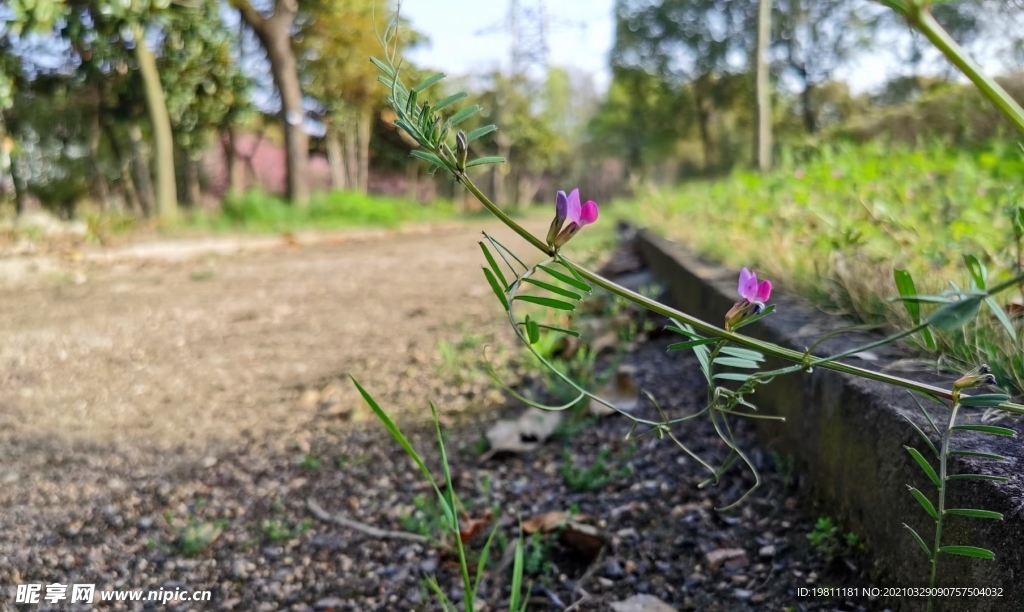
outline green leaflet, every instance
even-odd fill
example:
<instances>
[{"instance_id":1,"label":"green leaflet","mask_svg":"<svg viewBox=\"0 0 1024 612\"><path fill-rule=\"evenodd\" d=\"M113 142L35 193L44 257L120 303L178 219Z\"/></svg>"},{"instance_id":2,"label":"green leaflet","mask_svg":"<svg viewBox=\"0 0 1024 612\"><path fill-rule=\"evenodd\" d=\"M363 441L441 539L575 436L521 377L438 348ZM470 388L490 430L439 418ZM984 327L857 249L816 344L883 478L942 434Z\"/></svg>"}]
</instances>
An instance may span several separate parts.
<instances>
[{"instance_id":1,"label":"green leaflet","mask_svg":"<svg viewBox=\"0 0 1024 612\"><path fill-rule=\"evenodd\" d=\"M677 351L690 349L696 347L717 342L717 339L711 338L701 338L701 339L672 344L667 347L667 351Z\"/></svg>"},{"instance_id":2,"label":"green leaflet","mask_svg":"<svg viewBox=\"0 0 1024 612\"><path fill-rule=\"evenodd\" d=\"M593 290L588 284L571 276L562 273L549 267L542 265L538 265L538 268L542 270L554 278L575 288L585 292L589 293Z\"/></svg>"},{"instance_id":3,"label":"green leaflet","mask_svg":"<svg viewBox=\"0 0 1024 612\"><path fill-rule=\"evenodd\" d=\"M938 489L942 487L939 477L935 471L925 458L914 447L905 446L905 448Z\"/></svg>"},{"instance_id":4,"label":"green leaflet","mask_svg":"<svg viewBox=\"0 0 1024 612\"><path fill-rule=\"evenodd\" d=\"M534 321L527 315L525 319L525 325L527 332L528 338L531 345L536 343L539 339L539 329L537 323Z\"/></svg>"},{"instance_id":5,"label":"green leaflet","mask_svg":"<svg viewBox=\"0 0 1024 612\"><path fill-rule=\"evenodd\" d=\"M894 279L899 293L901 297L906 298L916 296L916 288L911 275L907 270L898 269L894 271ZM914 326L920 325L920 306L917 301L907 300L902 301ZM929 329L926 327L920 331L928 348L932 350L936 349L936 343Z\"/></svg>"},{"instance_id":6,"label":"green leaflet","mask_svg":"<svg viewBox=\"0 0 1024 612\"><path fill-rule=\"evenodd\" d=\"M528 277L523 279L523 281L531 284L561 296L577 301L581 300L582 296L574 292L552 284L532 278Z\"/></svg>"},{"instance_id":7,"label":"green leaflet","mask_svg":"<svg viewBox=\"0 0 1024 612\"><path fill-rule=\"evenodd\" d=\"M433 112L438 112L467 97L467 92L458 92L460 93L453 94L442 99L433 107Z\"/></svg>"},{"instance_id":8,"label":"green leaflet","mask_svg":"<svg viewBox=\"0 0 1024 612\"><path fill-rule=\"evenodd\" d=\"M959 329L976 318L982 302L982 295L972 295L958 301L947 303L936 310L927 321L931 325L939 329L950 331Z\"/></svg>"},{"instance_id":9,"label":"green leaflet","mask_svg":"<svg viewBox=\"0 0 1024 612\"><path fill-rule=\"evenodd\" d=\"M483 241L479 241L479 244L492 271L500 282L503 290L508 288L508 284L500 268L486 246Z\"/></svg>"},{"instance_id":10,"label":"green leaflet","mask_svg":"<svg viewBox=\"0 0 1024 612\"><path fill-rule=\"evenodd\" d=\"M563 301L550 298L524 295L520 296L516 295L514 299L539 305L555 309L571 311L575 309L575 305Z\"/></svg>"},{"instance_id":11,"label":"green leaflet","mask_svg":"<svg viewBox=\"0 0 1024 612\"><path fill-rule=\"evenodd\" d=\"M930 438L926 435L922 429L907 416L901 414L902 417L914 428L935 456L937 459L939 456L938 450Z\"/></svg>"},{"instance_id":12,"label":"green leaflet","mask_svg":"<svg viewBox=\"0 0 1024 612\"><path fill-rule=\"evenodd\" d=\"M506 161L504 157L494 156L488 156L475 159L468 162L465 167L469 168L482 165L491 164L496 164L503 163Z\"/></svg>"},{"instance_id":13,"label":"green leaflet","mask_svg":"<svg viewBox=\"0 0 1024 612\"><path fill-rule=\"evenodd\" d=\"M939 548L939 552L944 553L971 557L991 560L995 558L995 554L990 550L982 548L970 546L947 546Z\"/></svg>"},{"instance_id":14,"label":"green leaflet","mask_svg":"<svg viewBox=\"0 0 1024 612\"><path fill-rule=\"evenodd\" d=\"M1001 436L1016 437L1016 432L1011 429L1003 427L982 425L962 425L953 427L954 430L959 431L972 431Z\"/></svg>"},{"instance_id":15,"label":"green leaflet","mask_svg":"<svg viewBox=\"0 0 1024 612\"><path fill-rule=\"evenodd\" d=\"M765 358L763 354L757 351L740 347L732 346L723 346L720 350L720 352L731 356L752 361L759 362L764 361Z\"/></svg>"},{"instance_id":16,"label":"green leaflet","mask_svg":"<svg viewBox=\"0 0 1024 612\"><path fill-rule=\"evenodd\" d=\"M509 305L503 290L499 285L497 280L489 268L482 268L486 278L493 291L498 298L506 312L509 310Z\"/></svg>"},{"instance_id":17,"label":"green leaflet","mask_svg":"<svg viewBox=\"0 0 1024 612\"><path fill-rule=\"evenodd\" d=\"M924 541L918 533L911 527L905 523L902 525L909 531L925 553L930 559L932 555L930 550L927 546Z\"/></svg>"},{"instance_id":18,"label":"green leaflet","mask_svg":"<svg viewBox=\"0 0 1024 612\"><path fill-rule=\"evenodd\" d=\"M471 142L480 138L485 135L489 134L498 130L498 128L493 124L485 126L472 130L466 135L467 142Z\"/></svg>"},{"instance_id":19,"label":"green leaflet","mask_svg":"<svg viewBox=\"0 0 1024 612\"><path fill-rule=\"evenodd\" d=\"M963 509L958 508L954 509L949 509L945 510L945 514L959 515L964 516L997 520L1003 520L1003 515L997 512L977 509Z\"/></svg>"},{"instance_id":20,"label":"green leaflet","mask_svg":"<svg viewBox=\"0 0 1024 612\"><path fill-rule=\"evenodd\" d=\"M738 373L730 373L725 373L714 374L714 378L716 379L736 381L743 382L751 378L751 375Z\"/></svg>"},{"instance_id":21,"label":"green leaflet","mask_svg":"<svg viewBox=\"0 0 1024 612\"><path fill-rule=\"evenodd\" d=\"M445 73L436 73L428 77L412 88L411 93L419 93L430 87L445 78Z\"/></svg>"},{"instance_id":22,"label":"green leaflet","mask_svg":"<svg viewBox=\"0 0 1024 612\"><path fill-rule=\"evenodd\" d=\"M1006 402L1010 401L1010 397L1005 394L980 394L972 396L962 395L959 403L964 406L983 407L994 407Z\"/></svg>"},{"instance_id":23,"label":"green leaflet","mask_svg":"<svg viewBox=\"0 0 1024 612\"><path fill-rule=\"evenodd\" d=\"M760 367L758 363L750 360L731 357L719 357L714 360L714 363L724 366L731 367L751 369L757 369Z\"/></svg>"},{"instance_id":24,"label":"green leaflet","mask_svg":"<svg viewBox=\"0 0 1024 612\"><path fill-rule=\"evenodd\" d=\"M938 520L938 514L933 505L921 491L908 485L908 488L912 495L933 519Z\"/></svg>"}]
</instances>

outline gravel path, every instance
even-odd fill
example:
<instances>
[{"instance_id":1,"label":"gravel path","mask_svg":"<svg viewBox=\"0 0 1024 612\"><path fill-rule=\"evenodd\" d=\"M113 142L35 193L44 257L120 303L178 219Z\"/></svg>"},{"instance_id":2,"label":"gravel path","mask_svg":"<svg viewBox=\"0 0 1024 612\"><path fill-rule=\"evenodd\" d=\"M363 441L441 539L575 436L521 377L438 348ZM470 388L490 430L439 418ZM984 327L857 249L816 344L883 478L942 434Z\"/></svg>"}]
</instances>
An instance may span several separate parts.
<instances>
[{"instance_id":1,"label":"gravel path","mask_svg":"<svg viewBox=\"0 0 1024 612\"><path fill-rule=\"evenodd\" d=\"M120 259L111 264L81 263L50 282L0 292L0 436L19 439L47 439L194 449L245 434L258 438L279 430L297 431L312 417L316 402L300 402L304 389L322 389L328 381L354 375L378 389L393 410L420 409L427 398L448 402L449 412L479 403L480 384L458 389L462 394L445 398L432 365L437 363L440 343L458 344L468 335L475 343L500 342L493 332L502 329L498 310L479 270L479 231L484 227L507 239L500 227L475 225L430 234L339 245L267 249L238 257L195 253L183 260L164 248L164 257ZM337 401L357 419L364 415L360 402L348 392L347 380Z\"/></svg>"},{"instance_id":2,"label":"gravel path","mask_svg":"<svg viewBox=\"0 0 1024 612\"><path fill-rule=\"evenodd\" d=\"M443 545L375 538L313 517L307 501L375 527L432 535L436 522L422 478L353 395L344 375L352 372L410 430L415 446L434 458L429 431L419 427L428 397L437 400L443 416L458 423L450 438L454 485L474 517L491 507L501 522L498 550L516 536L517 521L560 510L586 515L607 540L598 559L587 558L555 536L530 542L533 611L561 610L587 592L578 610L609 610L608 603L646 592L681 610L880 610L873 602L799 598L798 586L863 584L861 560L826 560L807 546L812 520L802 509L789 474L777 474L770 454L751 450L767 481L741 511L724 516L712 510L750 486L749 474L731 470L716 488L696 488L706 476L699 465L662 440L623 441L629 425L621 419L573 421L551 442L535 452L481 461L479 440L500 399L463 359L490 341L499 355L508 345L498 310L476 266L478 226L386 241L272 250L248 255L90 265L73 271L86 282L48 283L0 294L2 381L0 392L0 555L0 609L11 609L12 584L27 583L92 583L99 589L210 590L213 604L175 606L178 610L429 611L422 575L436 572L447 589L457 584L453 562ZM692 412L703 390L693 358L665 354L666 338L654 338L630 355L640 386L653 392L673 416ZM719 462L727 450L703 420L687 429L685 442ZM571 486L565 470L583 469L604 461L612 476L600 483ZM507 595L502 570L492 567L486 583L487 610L500 610ZM737 429L745 447L755 448L749 427ZM122 602L106 609L168 609ZM643 401L638 414L653 417L653 406ZM92 609L41 605L40 610Z\"/></svg>"}]
</instances>

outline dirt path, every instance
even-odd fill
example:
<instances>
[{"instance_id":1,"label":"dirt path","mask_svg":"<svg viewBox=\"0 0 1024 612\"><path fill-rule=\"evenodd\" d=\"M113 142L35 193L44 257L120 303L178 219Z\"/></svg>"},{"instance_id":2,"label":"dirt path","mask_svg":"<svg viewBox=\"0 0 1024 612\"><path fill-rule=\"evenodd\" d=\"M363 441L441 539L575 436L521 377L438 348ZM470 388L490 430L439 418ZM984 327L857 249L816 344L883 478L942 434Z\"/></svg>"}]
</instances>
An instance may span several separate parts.
<instances>
[{"instance_id":1,"label":"dirt path","mask_svg":"<svg viewBox=\"0 0 1024 612\"><path fill-rule=\"evenodd\" d=\"M339 418L361 418L365 411L346 378L354 374L391 409L425 409L427 399L444 402L447 413L487 403L485 381L466 380L446 397L437 369L457 366L438 357L443 347L507 342L496 304L479 270L479 232L485 228L513 245L513 238L498 225L466 224L423 235L400 235L348 244L266 248L247 254L219 254L187 249L189 257L176 256L173 248L159 250L155 255L112 258L113 262L82 261L75 270L0 293L0 440L109 444L194 450L241 435L257 438L278 432L296 432L326 404Z\"/></svg>"}]
</instances>

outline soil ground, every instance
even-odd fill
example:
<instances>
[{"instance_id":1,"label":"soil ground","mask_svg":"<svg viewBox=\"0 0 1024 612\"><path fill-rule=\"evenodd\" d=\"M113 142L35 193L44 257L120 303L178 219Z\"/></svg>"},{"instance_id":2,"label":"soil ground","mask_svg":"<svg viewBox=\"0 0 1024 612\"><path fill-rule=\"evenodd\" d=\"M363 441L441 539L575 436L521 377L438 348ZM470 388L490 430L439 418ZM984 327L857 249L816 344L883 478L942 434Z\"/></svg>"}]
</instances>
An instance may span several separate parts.
<instances>
[{"instance_id":1,"label":"soil ground","mask_svg":"<svg viewBox=\"0 0 1024 612\"><path fill-rule=\"evenodd\" d=\"M0 583L95 583L98 588L212 590L214 603L175 609L391 611L430 609L421 577L436 572L446 587L456 584L450 558L441 546L368 537L312 516L308 501L376 527L430 534L435 519L423 481L377 423L370 419L345 378L352 373L409 428L418 448L429 452L433 441L421 425L427 399L434 398L446 419L460 422L452 432L454 483L472 513L498 509L503 544L515 537L516 518L569 510L591 516L608 541L598 559L583 559L553 538L531 541L534 610L563 610L587 592L578 610L608 610L608 604L641 592L656 595L680 610L881 610L871 602L798 598L797 587L862 584L860 560L840 559L829 563L806 545L812 520L798 501L789 474L764 451L752 455L768 475L765 485L738 514L720 515L712 509L750 485L750 475L733 469L717 488L697 489L701 467L664 441L623 442L629 423L614 418L564 429L556 441L535 452L481 462L478 441L501 399L461 355L490 343L501 365L511 342L494 300L477 267L481 227L513 243L498 227L476 225L387 240L266 250L242 255L198 256L176 261L134 258L75 264L60 275L0 292L0 483ZM693 411L702 393L696 365L664 352L665 341L655 339L629 355L642 387L653 392L673 415ZM572 490L563 470L594 465L604 452L614 477L596 487ZM687 432L690 448L721 461L726 451L707 422ZM499 567L489 572L486 609L500 610L507 593ZM742 443L753 447L752 433L739 424ZM120 603L110 609L149 609ZM0 604L10 606L11 586ZM717 563L715 551L731 551Z\"/></svg>"}]
</instances>

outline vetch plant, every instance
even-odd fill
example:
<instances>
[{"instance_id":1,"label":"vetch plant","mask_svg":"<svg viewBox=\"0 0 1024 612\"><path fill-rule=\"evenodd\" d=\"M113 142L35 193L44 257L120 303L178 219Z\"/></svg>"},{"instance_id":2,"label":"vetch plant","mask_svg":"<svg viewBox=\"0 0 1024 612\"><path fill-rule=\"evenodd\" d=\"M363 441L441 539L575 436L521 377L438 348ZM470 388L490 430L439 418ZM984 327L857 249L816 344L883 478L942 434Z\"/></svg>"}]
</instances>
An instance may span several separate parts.
<instances>
[{"instance_id":1,"label":"vetch plant","mask_svg":"<svg viewBox=\"0 0 1024 612\"><path fill-rule=\"evenodd\" d=\"M432 102L427 91L445 77L439 72L410 87L403 84L393 25L383 34L384 60L373 59L397 117L394 124L420 146L410 154L427 162L431 172L444 171L471 193L484 207L541 254L540 261L531 264L486 232L480 244L484 259L483 274L506 315L511 329L537 361L572 391L562 405L546 406L508 389L519 400L545 410L565 410L584 400L601 403L633 422L627 438L653 435L674 443L707 470L710 476L700 486L713 486L725 471L742 464L754 475L754 486L719 510L736 507L760 485L760 474L733 434L736 418L784 420L780 417L758 414L751 397L758 387L778 377L823 368L900 387L931 400L951 404L947 425L941 430L922 409L941 445L915 426L940 468L936 471L922 452L910 447L908 452L936 488L936 504L923 491L910 486L910 492L936 524L932 546L908 526L911 536L928 556L931 585L935 583L941 554L955 554L992 560L995 552L961 543L943 543L943 521L948 514L984 519L1000 519L1000 514L982 509L945 507L948 482L966 479L1005 480L987 475L950 473L949 458L970 454L997 461L1004 457L954 449L954 434L965 431L1001 436L1014 435L1010 428L957 423L957 416L962 407L983 407L1012 414L1024 414L1024 407L1002 392L970 396L962 392L996 383L987 366L980 366L947 389L843 363L844 358L918 334L928 343L933 330L959 331L976 318L984 305L1005 325L1006 332L1016 340L1014 328L993 296L1024 284L1024 273L990 286L984 268L975 258L964 258L973 282L968 289L953 288L938 295L919 295L909 274L897 272L896 282L913 327L837 354L820 356L813 353L823 340L848 330L831 333L801 352L740 334L741 329L773 314L776 306L768 304L773 286L744 267L737 286L740 299L725 315L721 328L614 283L563 255L562 250L583 227L598 220L598 205L590 200L582 204L579 190L556 193L554 217L544 240L532 235L489 200L470 178L474 168L506 161L498 156L471 157L473 142L499 128L490 124L467 133L456 127L481 110L476 105L454 110L466 93L457 93ZM552 333L579 337L578 331L547 322L574 309L598 287L674 322L667 328L683 337L668 350L693 352L708 386L705 406L692 415L670 417L651 394L646 393L659 414L658 420L638 417L593 392L560 369L539 346ZM1024 111L994 81L983 75L929 13L929 0L879 0L899 12L941 50L1024 134ZM357 384L360 393L432 485L444 513L446 530L459 534L459 505L453 490L443 441L437 428L447 491L443 492L411 445L367 392ZM687 421L706 417L729 449L725 458L716 465L687 448L680 434ZM484 564L479 565L475 581L471 578L461 538L454 538L469 612ZM516 550L510 611L526 608L520 592L522 577L522 538ZM430 587L446 610L453 608L444 591L432 580ZM768 356L792 364L770 370L763 368Z\"/></svg>"}]
</instances>

